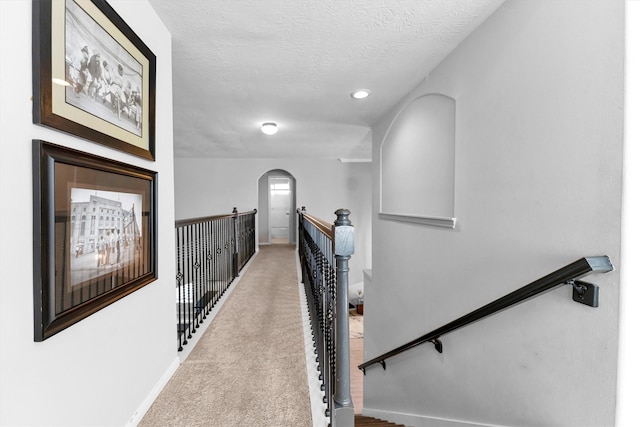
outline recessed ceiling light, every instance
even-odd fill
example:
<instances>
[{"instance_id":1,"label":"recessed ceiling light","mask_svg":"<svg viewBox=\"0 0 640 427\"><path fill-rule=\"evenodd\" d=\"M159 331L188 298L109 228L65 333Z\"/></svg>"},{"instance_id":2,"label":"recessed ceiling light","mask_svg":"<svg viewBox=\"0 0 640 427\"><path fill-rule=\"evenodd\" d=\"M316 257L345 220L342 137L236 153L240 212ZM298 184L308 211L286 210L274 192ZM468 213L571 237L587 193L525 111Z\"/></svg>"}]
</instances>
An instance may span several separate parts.
<instances>
[{"instance_id":1,"label":"recessed ceiling light","mask_svg":"<svg viewBox=\"0 0 640 427\"><path fill-rule=\"evenodd\" d=\"M366 98L370 95L370 91L366 89L358 89L350 94L351 97L355 99L362 99Z\"/></svg>"},{"instance_id":2,"label":"recessed ceiling light","mask_svg":"<svg viewBox=\"0 0 640 427\"><path fill-rule=\"evenodd\" d=\"M262 124L261 129L262 132L267 135L274 135L278 130L277 124L273 122L266 122Z\"/></svg>"}]
</instances>

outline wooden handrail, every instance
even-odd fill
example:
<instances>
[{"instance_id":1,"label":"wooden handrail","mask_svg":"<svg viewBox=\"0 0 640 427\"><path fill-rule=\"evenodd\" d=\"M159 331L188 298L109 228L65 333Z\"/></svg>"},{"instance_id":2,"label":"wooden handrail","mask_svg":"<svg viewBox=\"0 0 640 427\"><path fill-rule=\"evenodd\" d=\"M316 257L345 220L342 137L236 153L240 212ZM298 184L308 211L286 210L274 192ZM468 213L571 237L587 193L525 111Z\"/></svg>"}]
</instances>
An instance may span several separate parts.
<instances>
[{"instance_id":1,"label":"wooden handrail","mask_svg":"<svg viewBox=\"0 0 640 427\"><path fill-rule=\"evenodd\" d=\"M582 258L488 304L426 334L418 338L366 362L357 367L366 373L366 368L375 364L381 364L386 370L386 360L423 343L432 342L438 352L442 353L442 344L438 338L446 334L532 298L561 285L572 285L574 289L573 299L578 302L597 307L598 303L598 287L589 283L577 281L578 278L592 272L609 272L614 268L608 256L599 256Z\"/></svg>"},{"instance_id":2,"label":"wooden handrail","mask_svg":"<svg viewBox=\"0 0 640 427\"><path fill-rule=\"evenodd\" d=\"M321 219L308 214L303 209L297 209L297 213L304 216L304 218L312 224L320 231L332 241L334 240L333 224Z\"/></svg>"}]
</instances>

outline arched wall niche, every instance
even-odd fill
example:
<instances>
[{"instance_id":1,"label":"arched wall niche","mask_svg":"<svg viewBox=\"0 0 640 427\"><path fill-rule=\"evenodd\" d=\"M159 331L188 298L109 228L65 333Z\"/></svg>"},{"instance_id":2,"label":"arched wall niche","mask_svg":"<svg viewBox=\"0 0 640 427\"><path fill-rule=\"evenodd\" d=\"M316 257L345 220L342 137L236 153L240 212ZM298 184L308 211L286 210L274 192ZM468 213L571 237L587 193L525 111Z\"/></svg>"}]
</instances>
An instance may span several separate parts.
<instances>
[{"instance_id":1,"label":"arched wall niche","mask_svg":"<svg viewBox=\"0 0 640 427\"><path fill-rule=\"evenodd\" d=\"M400 110L388 128L380 148L380 218L404 221L451 228L455 228L456 219L454 214L455 166L455 99L441 94L427 94L416 98Z\"/></svg>"}]
</instances>

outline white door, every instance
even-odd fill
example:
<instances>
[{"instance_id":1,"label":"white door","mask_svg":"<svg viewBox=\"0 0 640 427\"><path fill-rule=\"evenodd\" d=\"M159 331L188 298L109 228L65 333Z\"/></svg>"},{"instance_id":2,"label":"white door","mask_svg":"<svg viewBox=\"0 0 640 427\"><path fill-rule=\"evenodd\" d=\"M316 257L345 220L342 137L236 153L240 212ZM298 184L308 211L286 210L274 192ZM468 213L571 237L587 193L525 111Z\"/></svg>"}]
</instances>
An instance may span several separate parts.
<instances>
[{"instance_id":1,"label":"white door","mask_svg":"<svg viewBox=\"0 0 640 427\"><path fill-rule=\"evenodd\" d=\"M270 228L270 239L271 243L289 243L289 229L290 219L291 197L291 179L287 177L269 177L269 196L270 214L269 218Z\"/></svg>"}]
</instances>

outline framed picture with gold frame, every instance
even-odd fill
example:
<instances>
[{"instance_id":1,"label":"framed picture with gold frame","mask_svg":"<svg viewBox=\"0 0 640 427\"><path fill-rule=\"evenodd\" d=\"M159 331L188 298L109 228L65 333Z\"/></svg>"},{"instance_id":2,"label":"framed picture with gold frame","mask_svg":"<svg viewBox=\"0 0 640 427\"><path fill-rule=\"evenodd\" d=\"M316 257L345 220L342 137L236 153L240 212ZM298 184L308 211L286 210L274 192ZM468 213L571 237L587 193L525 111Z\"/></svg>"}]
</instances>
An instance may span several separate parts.
<instances>
[{"instance_id":1,"label":"framed picture with gold frame","mask_svg":"<svg viewBox=\"0 0 640 427\"><path fill-rule=\"evenodd\" d=\"M34 341L42 341L157 279L157 172L152 171L38 140L33 140L34 264Z\"/></svg>"},{"instance_id":2,"label":"framed picture with gold frame","mask_svg":"<svg viewBox=\"0 0 640 427\"><path fill-rule=\"evenodd\" d=\"M155 159L155 121L156 57L151 51L105 0L33 0L33 89L34 93L33 114L34 123L50 127L151 160Z\"/></svg>"}]
</instances>

